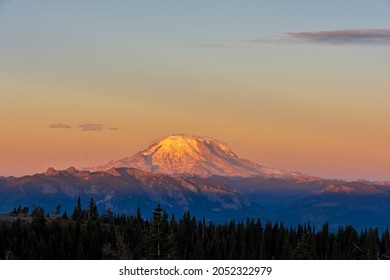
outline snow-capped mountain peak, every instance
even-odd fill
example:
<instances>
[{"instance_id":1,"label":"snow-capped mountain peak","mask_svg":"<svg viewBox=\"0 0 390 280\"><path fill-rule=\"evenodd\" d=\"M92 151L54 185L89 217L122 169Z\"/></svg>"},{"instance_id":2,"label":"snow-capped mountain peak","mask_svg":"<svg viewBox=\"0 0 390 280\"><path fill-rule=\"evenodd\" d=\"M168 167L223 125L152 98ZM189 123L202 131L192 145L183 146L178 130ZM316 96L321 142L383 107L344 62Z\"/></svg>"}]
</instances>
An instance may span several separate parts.
<instances>
[{"instance_id":1,"label":"snow-capped mountain peak","mask_svg":"<svg viewBox=\"0 0 390 280\"><path fill-rule=\"evenodd\" d=\"M226 144L213 138L179 134L175 134L155 141L154 143L147 148L131 156L115 161L111 161L104 165L88 169L92 171L101 170L107 170L111 168L124 167L133 167L147 172L174 175L185 174L206 177L214 175L227 176L242 176L242 177L263 175L272 176L283 176L289 173L276 169L267 168L238 157Z\"/></svg>"},{"instance_id":2,"label":"snow-capped mountain peak","mask_svg":"<svg viewBox=\"0 0 390 280\"><path fill-rule=\"evenodd\" d=\"M157 141L145 150L141 152L143 156L148 156L153 155L156 157L164 157L164 155L178 159L183 158L187 158L195 161L198 160L207 160L207 156L211 153L221 156L230 157L235 159L239 158L227 147L227 145L215 139L208 137L200 137L184 135L172 135Z\"/></svg>"}]
</instances>

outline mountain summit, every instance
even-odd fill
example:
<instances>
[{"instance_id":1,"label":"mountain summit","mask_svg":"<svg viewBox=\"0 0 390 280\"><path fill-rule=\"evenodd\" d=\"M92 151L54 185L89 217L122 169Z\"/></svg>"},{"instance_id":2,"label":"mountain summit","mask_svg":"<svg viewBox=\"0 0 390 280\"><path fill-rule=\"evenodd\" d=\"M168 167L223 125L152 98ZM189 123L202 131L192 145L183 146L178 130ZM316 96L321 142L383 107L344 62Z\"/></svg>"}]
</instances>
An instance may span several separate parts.
<instances>
[{"instance_id":1,"label":"mountain summit","mask_svg":"<svg viewBox=\"0 0 390 280\"><path fill-rule=\"evenodd\" d=\"M111 168L126 167L130 167L153 173L173 175L185 174L203 177L208 177L213 175L228 176L239 176L243 177L267 175L268 176L282 176L288 173L280 170L267 168L263 167L248 160L239 158L225 143L210 137L204 137L185 135L172 135L156 141L146 149L128 157L115 161L111 161L104 165L91 168L87 168L92 171L103 171Z\"/></svg>"}]
</instances>

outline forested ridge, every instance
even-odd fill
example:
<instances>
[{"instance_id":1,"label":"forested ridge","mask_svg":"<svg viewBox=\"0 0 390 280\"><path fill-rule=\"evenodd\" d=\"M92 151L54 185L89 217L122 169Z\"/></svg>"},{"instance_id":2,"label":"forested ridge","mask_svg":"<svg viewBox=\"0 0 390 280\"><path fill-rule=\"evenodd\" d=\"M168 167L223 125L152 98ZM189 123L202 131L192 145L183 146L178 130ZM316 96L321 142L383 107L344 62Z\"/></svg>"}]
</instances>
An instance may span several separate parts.
<instances>
[{"instance_id":1,"label":"forested ridge","mask_svg":"<svg viewBox=\"0 0 390 280\"><path fill-rule=\"evenodd\" d=\"M41 259L45 260L70 259L225 259L274 259L278 260L293 259L389 259L390 251L390 235L388 229L381 233L375 227L358 232L350 225L331 232L327 223L317 229L308 224L294 226L286 226L282 223L249 219L242 221L231 221L224 224L217 224L193 217L188 210L182 217L171 216L158 204L151 219L144 219L139 208L136 215L117 215L108 210L99 215L95 202L92 197L87 207L83 208L79 197L72 214L69 218L67 213L59 214L61 207L57 207L55 213L49 214L41 207L35 207L29 215L28 208L20 206L11 213L18 218L12 222L0 221L0 259ZM18 216L31 217L31 221L22 220Z\"/></svg>"}]
</instances>

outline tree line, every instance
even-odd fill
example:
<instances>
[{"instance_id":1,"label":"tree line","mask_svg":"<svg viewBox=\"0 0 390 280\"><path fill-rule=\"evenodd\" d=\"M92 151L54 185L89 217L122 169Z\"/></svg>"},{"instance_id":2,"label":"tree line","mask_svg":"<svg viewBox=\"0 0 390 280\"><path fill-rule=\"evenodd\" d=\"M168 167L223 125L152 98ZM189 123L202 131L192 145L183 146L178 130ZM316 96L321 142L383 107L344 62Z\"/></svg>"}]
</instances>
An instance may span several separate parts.
<instances>
[{"instance_id":1,"label":"tree line","mask_svg":"<svg viewBox=\"0 0 390 280\"><path fill-rule=\"evenodd\" d=\"M12 222L0 222L0 259L41 259L45 260L60 259L184 259L221 259L274 259L278 260L299 259L341 260L358 259L389 259L390 251L390 235L388 229L381 233L375 228L369 228L359 232L350 225L342 227L335 231L330 231L328 223L317 229L309 224L286 226L282 223L268 221L264 223L259 219L248 219L240 221L232 220L224 224L218 224L193 217L188 210L178 220L174 215L170 215L158 204L150 219L143 219L140 208L135 215L116 215L110 209L99 215L96 204L92 197L86 209L82 207L79 197L71 217L65 212L61 215L48 215L42 207L34 207L30 215L32 220L28 223L19 218ZM26 208L20 206L14 214L20 210L26 216Z\"/></svg>"}]
</instances>

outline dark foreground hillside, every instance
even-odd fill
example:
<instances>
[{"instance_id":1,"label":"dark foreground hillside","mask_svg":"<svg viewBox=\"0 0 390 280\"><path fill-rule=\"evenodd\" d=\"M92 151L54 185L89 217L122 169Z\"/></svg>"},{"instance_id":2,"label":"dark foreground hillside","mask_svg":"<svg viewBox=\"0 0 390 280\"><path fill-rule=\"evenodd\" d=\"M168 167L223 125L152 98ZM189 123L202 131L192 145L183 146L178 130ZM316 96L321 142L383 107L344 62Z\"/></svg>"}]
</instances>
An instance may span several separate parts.
<instances>
[{"instance_id":1,"label":"dark foreground hillside","mask_svg":"<svg viewBox=\"0 0 390 280\"><path fill-rule=\"evenodd\" d=\"M262 222L258 220L233 221L220 225L202 220L198 220L187 212L181 217L170 216L158 204L153 213L153 217L149 220L142 218L140 209L135 216L115 215L109 211L100 215L92 198L87 209L82 209L80 199L70 217L66 214L50 216L46 214L43 208L35 207L30 215L25 208L15 209L10 219L0 221L0 259L38 259L49 260L56 259L213 259L351 259L388 259L390 254L390 236L388 228L382 234L376 229L371 228L358 232L351 226L341 227L335 232L330 232L328 224L324 224L320 229L313 228L310 224L287 227L280 223Z\"/></svg>"}]
</instances>

